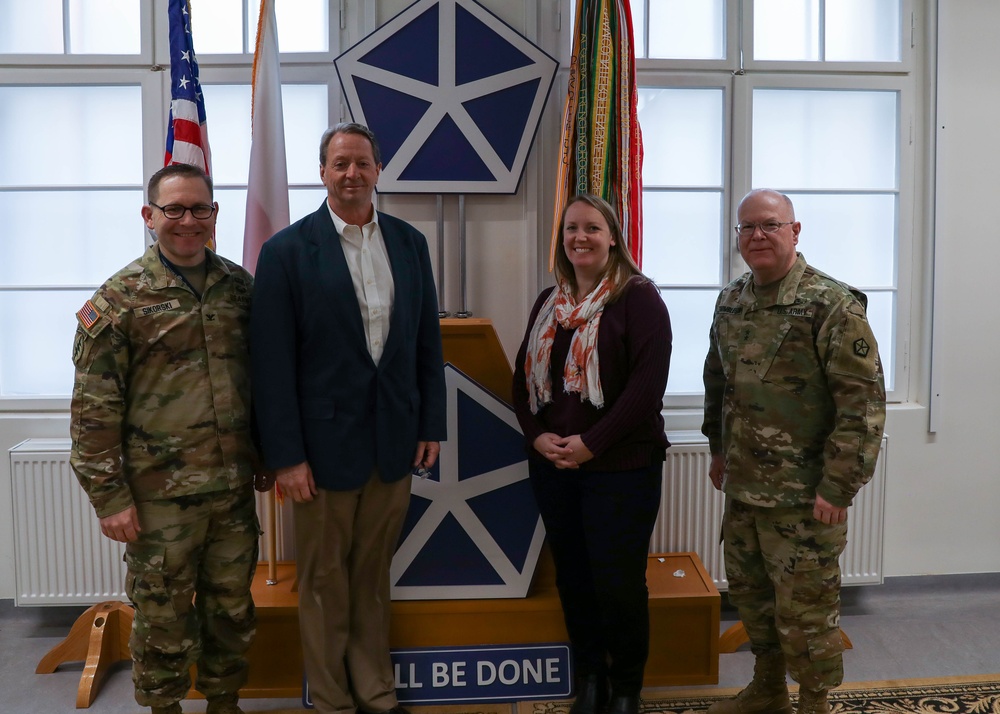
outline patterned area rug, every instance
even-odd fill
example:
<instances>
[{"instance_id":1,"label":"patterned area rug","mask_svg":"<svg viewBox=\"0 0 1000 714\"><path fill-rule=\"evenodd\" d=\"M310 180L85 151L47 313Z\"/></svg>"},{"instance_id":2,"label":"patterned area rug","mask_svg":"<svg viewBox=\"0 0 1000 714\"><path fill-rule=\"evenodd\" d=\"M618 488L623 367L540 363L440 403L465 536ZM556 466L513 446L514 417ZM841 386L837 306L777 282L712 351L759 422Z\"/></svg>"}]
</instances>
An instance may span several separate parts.
<instances>
[{"instance_id":1,"label":"patterned area rug","mask_svg":"<svg viewBox=\"0 0 1000 714\"><path fill-rule=\"evenodd\" d=\"M832 714L1000 714L1000 674L988 675L848 684L834 691L830 697ZM704 712L713 702L734 695L739 689L702 689L698 690L661 690L644 692L641 710L643 714L692 714ZM544 702L521 702L518 706L517 714L567 714L571 700ZM793 690L793 706L796 702L796 696Z\"/></svg>"},{"instance_id":2,"label":"patterned area rug","mask_svg":"<svg viewBox=\"0 0 1000 714\"><path fill-rule=\"evenodd\" d=\"M830 695L832 714L1000 714L1000 674L913 680L904 680L846 684ZM643 695L641 714L701 714L714 702L734 695L739 689L702 689L646 690ZM508 703L448 705L444 706L407 706L413 714L567 714L572 700ZM265 710L275 714L297 714L311 710L293 709ZM793 706L797 698L793 688Z\"/></svg>"}]
</instances>

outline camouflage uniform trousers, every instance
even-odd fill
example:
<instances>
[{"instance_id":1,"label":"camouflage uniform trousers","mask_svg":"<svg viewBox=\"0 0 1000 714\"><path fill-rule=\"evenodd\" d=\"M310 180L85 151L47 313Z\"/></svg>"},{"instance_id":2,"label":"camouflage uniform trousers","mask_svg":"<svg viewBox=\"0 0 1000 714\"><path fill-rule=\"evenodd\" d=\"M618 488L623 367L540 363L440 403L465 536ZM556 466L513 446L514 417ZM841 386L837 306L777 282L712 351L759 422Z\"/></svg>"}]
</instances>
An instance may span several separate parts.
<instances>
[{"instance_id":1,"label":"camouflage uniform trousers","mask_svg":"<svg viewBox=\"0 0 1000 714\"><path fill-rule=\"evenodd\" d=\"M207 697L236 693L246 681L248 665L244 656L255 634L255 612L250 589L258 558L258 539L260 532L251 485L236 491L223 491L136 503L141 529L138 541L127 544L125 558L127 565L126 591L136 611L130 640L136 701L142 706L165 706L185 698L191 686L190 667L197 663L196 689Z\"/></svg>"},{"instance_id":2,"label":"camouflage uniform trousers","mask_svg":"<svg viewBox=\"0 0 1000 714\"><path fill-rule=\"evenodd\" d=\"M726 516L723 523L724 551L730 602L737 607L754 653L783 651L790 674L802 687L812 690L836 688L843 682L843 643L839 627L841 572L838 558L846 545L847 524L828 525L813 519L813 506L781 507L757 507L727 498Z\"/></svg>"}]
</instances>

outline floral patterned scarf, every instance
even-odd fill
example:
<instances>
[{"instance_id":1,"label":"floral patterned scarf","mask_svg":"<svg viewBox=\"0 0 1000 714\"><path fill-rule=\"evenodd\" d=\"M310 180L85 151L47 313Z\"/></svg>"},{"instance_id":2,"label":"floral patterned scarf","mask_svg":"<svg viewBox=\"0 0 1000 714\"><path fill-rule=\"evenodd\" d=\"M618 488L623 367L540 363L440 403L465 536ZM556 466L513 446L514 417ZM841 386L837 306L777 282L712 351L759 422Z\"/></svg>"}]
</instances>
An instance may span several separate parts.
<instances>
[{"instance_id":1,"label":"floral patterned scarf","mask_svg":"<svg viewBox=\"0 0 1000 714\"><path fill-rule=\"evenodd\" d=\"M524 368L528 386L530 411L535 414L544 406L552 401L551 366L551 353L557 324L568 330L575 330L562 374L565 393L579 393L582 400L588 400L597 408L603 407L604 399L600 381L597 342L600 319L612 287L608 278L604 278L579 304L574 304L569 284L565 281L552 291L540 309L530 333Z\"/></svg>"}]
</instances>

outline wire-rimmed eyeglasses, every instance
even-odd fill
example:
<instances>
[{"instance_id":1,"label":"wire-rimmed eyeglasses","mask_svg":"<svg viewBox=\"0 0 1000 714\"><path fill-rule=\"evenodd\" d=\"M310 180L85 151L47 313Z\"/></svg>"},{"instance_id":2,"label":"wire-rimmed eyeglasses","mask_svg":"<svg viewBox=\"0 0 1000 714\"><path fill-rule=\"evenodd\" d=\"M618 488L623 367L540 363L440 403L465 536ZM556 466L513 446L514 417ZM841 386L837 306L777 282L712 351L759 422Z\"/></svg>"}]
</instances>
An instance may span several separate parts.
<instances>
[{"instance_id":1,"label":"wire-rimmed eyeglasses","mask_svg":"<svg viewBox=\"0 0 1000 714\"><path fill-rule=\"evenodd\" d=\"M794 221L783 222L773 221L768 221L760 223L740 223L733 228L740 237L748 237L752 236L756 229L759 227L763 233L769 235L778 231L782 226L794 223Z\"/></svg>"},{"instance_id":2,"label":"wire-rimmed eyeglasses","mask_svg":"<svg viewBox=\"0 0 1000 714\"><path fill-rule=\"evenodd\" d=\"M185 212L190 211L192 215L195 219L204 220L210 218L214 213L216 209L214 205L203 204L199 204L192 206L186 206L179 204L169 204L164 207L149 201L149 205L158 209L163 213L166 218L174 220L183 218Z\"/></svg>"}]
</instances>

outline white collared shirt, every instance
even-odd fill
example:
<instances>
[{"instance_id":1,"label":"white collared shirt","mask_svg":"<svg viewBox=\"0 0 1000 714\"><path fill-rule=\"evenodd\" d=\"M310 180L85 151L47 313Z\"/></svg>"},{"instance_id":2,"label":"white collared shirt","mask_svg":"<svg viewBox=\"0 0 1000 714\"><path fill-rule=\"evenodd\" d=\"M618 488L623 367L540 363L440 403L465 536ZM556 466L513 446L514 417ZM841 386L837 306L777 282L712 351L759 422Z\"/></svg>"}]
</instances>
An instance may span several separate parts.
<instances>
[{"instance_id":1,"label":"white collared shirt","mask_svg":"<svg viewBox=\"0 0 1000 714\"><path fill-rule=\"evenodd\" d=\"M378 212L373 210L373 219L362 227L349 225L334 212L327 202L349 268L360 309L369 351L375 364L379 363L388 336L394 299L394 281L383 237L378 222Z\"/></svg>"}]
</instances>

